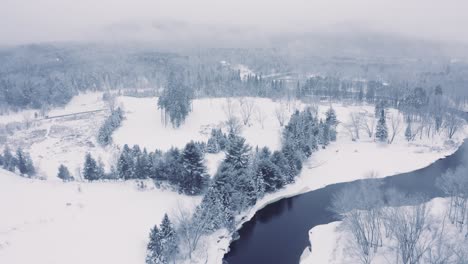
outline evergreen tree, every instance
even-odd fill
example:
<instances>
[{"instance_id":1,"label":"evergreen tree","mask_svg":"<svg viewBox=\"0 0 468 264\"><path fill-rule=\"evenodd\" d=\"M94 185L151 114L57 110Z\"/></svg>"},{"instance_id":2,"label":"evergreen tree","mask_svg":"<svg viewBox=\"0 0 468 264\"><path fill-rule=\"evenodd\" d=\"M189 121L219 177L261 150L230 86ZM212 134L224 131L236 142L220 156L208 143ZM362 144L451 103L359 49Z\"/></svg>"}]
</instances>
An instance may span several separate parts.
<instances>
[{"instance_id":1,"label":"evergreen tree","mask_svg":"<svg viewBox=\"0 0 468 264\"><path fill-rule=\"evenodd\" d=\"M33 165L32 160L29 155L30 154L23 152L22 148L18 148L16 152L16 164L19 170L19 171L22 175L26 175L31 176L35 174L35 169Z\"/></svg>"},{"instance_id":2,"label":"evergreen tree","mask_svg":"<svg viewBox=\"0 0 468 264\"><path fill-rule=\"evenodd\" d=\"M319 143L324 147L328 145L330 141L330 128L327 122L324 123L321 119L319 125L319 126Z\"/></svg>"},{"instance_id":3,"label":"evergreen tree","mask_svg":"<svg viewBox=\"0 0 468 264\"><path fill-rule=\"evenodd\" d=\"M231 165L236 169L245 169L248 167L251 147L245 143L245 138L239 137L241 136L230 135L230 141L227 150L225 162Z\"/></svg>"},{"instance_id":4,"label":"evergreen tree","mask_svg":"<svg viewBox=\"0 0 468 264\"><path fill-rule=\"evenodd\" d=\"M2 154L0 154L0 166L2 166L3 168L4 162L4 158Z\"/></svg>"},{"instance_id":5,"label":"evergreen tree","mask_svg":"<svg viewBox=\"0 0 468 264\"><path fill-rule=\"evenodd\" d=\"M133 160L133 159L130 152L130 149L127 144L125 144L118 160L117 169L118 177L126 180L131 179L134 174L133 169L134 171Z\"/></svg>"},{"instance_id":6,"label":"evergreen tree","mask_svg":"<svg viewBox=\"0 0 468 264\"><path fill-rule=\"evenodd\" d=\"M180 187L182 182L183 182L184 172L184 168L181 163L182 155L178 148L172 148L167 152L165 153L164 158L164 162L162 170L161 170L163 174L163 178L167 179L173 186L177 186Z\"/></svg>"},{"instance_id":7,"label":"evergreen tree","mask_svg":"<svg viewBox=\"0 0 468 264\"><path fill-rule=\"evenodd\" d=\"M336 127L338 124L338 122L335 110L331 107L327 110L326 114L326 118L325 122L331 127Z\"/></svg>"},{"instance_id":8,"label":"evergreen tree","mask_svg":"<svg viewBox=\"0 0 468 264\"><path fill-rule=\"evenodd\" d=\"M388 129L386 123L385 112L382 108L376 129L376 138L381 142L386 142L388 137Z\"/></svg>"},{"instance_id":9,"label":"evergreen tree","mask_svg":"<svg viewBox=\"0 0 468 264\"><path fill-rule=\"evenodd\" d=\"M83 175L85 179L91 181L98 180L99 178L100 170L96 161L91 155L90 153L87 153L85 157L84 169L83 170Z\"/></svg>"},{"instance_id":10,"label":"evergreen tree","mask_svg":"<svg viewBox=\"0 0 468 264\"><path fill-rule=\"evenodd\" d=\"M412 141L413 137L411 125L411 123L409 122L406 128L405 133L405 137L408 142Z\"/></svg>"},{"instance_id":11,"label":"evergreen tree","mask_svg":"<svg viewBox=\"0 0 468 264\"><path fill-rule=\"evenodd\" d=\"M271 157L271 162L277 166L284 177L286 184L294 182L294 178L297 174L298 173L295 167L293 169L290 165L289 162L284 155L283 152L278 151L274 151Z\"/></svg>"},{"instance_id":12,"label":"evergreen tree","mask_svg":"<svg viewBox=\"0 0 468 264\"><path fill-rule=\"evenodd\" d=\"M59 167L57 177L61 179L61 180L65 182L72 181L75 179L71 176L69 171L67 167L62 164Z\"/></svg>"},{"instance_id":13,"label":"evergreen tree","mask_svg":"<svg viewBox=\"0 0 468 264\"><path fill-rule=\"evenodd\" d=\"M230 208L232 205L229 192L228 193L223 185L218 185L216 186L210 186L205 194L201 203L197 208L194 217L195 221L209 221L206 224L206 231L214 231L219 229L224 228L232 229L234 223L234 219L233 214Z\"/></svg>"},{"instance_id":14,"label":"evergreen tree","mask_svg":"<svg viewBox=\"0 0 468 264\"><path fill-rule=\"evenodd\" d=\"M12 172L15 172L15 169L17 165L17 161L15 157L12 154L9 147L7 145L4 149L3 158L4 162L3 163L3 168Z\"/></svg>"},{"instance_id":15,"label":"evergreen tree","mask_svg":"<svg viewBox=\"0 0 468 264\"><path fill-rule=\"evenodd\" d=\"M136 153L135 162L134 172L133 174L135 179L144 179L148 178L150 174L151 168L150 160L146 149L144 149L143 152L138 152Z\"/></svg>"},{"instance_id":16,"label":"evergreen tree","mask_svg":"<svg viewBox=\"0 0 468 264\"><path fill-rule=\"evenodd\" d=\"M327 110L326 114L326 118L325 123L327 125L329 134L329 140L332 141L336 141L336 134L337 134L336 130L338 123L335 110L331 107Z\"/></svg>"},{"instance_id":17,"label":"evergreen tree","mask_svg":"<svg viewBox=\"0 0 468 264\"><path fill-rule=\"evenodd\" d=\"M262 178L265 185L265 191L268 192L273 192L281 188L285 185L285 181L283 177L279 168L268 159L263 158L258 161L257 168L257 173L256 171L257 176Z\"/></svg>"},{"instance_id":18,"label":"evergreen tree","mask_svg":"<svg viewBox=\"0 0 468 264\"><path fill-rule=\"evenodd\" d=\"M182 164L184 171L182 182L180 184L181 191L187 194L194 195L200 194L205 187L208 180L208 177L206 172L206 168L204 164L204 158L202 153L197 146L192 140L191 142L187 144L182 154Z\"/></svg>"},{"instance_id":19,"label":"evergreen tree","mask_svg":"<svg viewBox=\"0 0 468 264\"><path fill-rule=\"evenodd\" d=\"M185 86L184 82L183 73L176 76L174 72L171 72L169 75L167 85L160 97L158 99L158 108L163 109L164 113L169 115L170 121L174 127L178 127L182 124L186 117L191 111L191 102L193 95L193 91L189 87Z\"/></svg>"},{"instance_id":20,"label":"evergreen tree","mask_svg":"<svg viewBox=\"0 0 468 264\"><path fill-rule=\"evenodd\" d=\"M146 264L161 264L165 263L162 254L161 236L160 233L159 229L157 225L155 225L151 230L149 240L149 242L147 246L147 249Z\"/></svg>"},{"instance_id":21,"label":"evergreen tree","mask_svg":"<svg viewBox=\"0 0 468 264\"><path fill-rule=\"evenodd\" d=\"M167 214L165 214L159 230L161 250L161 255L165 257L164 258L167 263L171 261L174 257L174 256L178 251L178 245L177 241L176 232Z\"/></svg>"},{"instance_id":22,"label":"evergreen tree","mask_svg":"<svg viewBox=\"0 0 468 264\"><path fill-rule=\"evenodd\" d=\"M216 139L217 138L211 137L210 137L207 143L207 152L210 153L219 153L220 149L220 148Z\"/></svg>"}]
</instances>

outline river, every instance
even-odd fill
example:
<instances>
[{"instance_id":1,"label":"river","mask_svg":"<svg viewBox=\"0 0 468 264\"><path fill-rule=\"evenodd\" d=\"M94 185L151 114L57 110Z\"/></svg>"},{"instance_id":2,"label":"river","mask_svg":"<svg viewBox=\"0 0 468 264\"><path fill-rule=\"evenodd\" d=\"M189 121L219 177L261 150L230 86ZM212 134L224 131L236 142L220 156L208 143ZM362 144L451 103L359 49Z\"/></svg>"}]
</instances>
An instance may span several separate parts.
<instances>
[{"instance_id":1,"label":"river","mask_svg":"<svg viewBox=\"0 0 468 264\"><path fill-rule=\"evenodd\" d=\"M327 224L339 220L328 210L333 195L342 188L356 183L357 181L345 183L334 184L323 188L275 202L258 211L254 217L239 230L240 238L230 244L230 252L225 255L224 261L230 264L297 264L303 251L309 244L308 231L318 225ZM406 193L420 194L429 199L443 196L442 192L435 186L435 180L448 169L467 163L468 144L466 140L461 147L453 154L437 161L425 168L414 171L380 179L369 179L373 181L382 181L382 191L393 188Z\"/></svg>"}]
</instances>

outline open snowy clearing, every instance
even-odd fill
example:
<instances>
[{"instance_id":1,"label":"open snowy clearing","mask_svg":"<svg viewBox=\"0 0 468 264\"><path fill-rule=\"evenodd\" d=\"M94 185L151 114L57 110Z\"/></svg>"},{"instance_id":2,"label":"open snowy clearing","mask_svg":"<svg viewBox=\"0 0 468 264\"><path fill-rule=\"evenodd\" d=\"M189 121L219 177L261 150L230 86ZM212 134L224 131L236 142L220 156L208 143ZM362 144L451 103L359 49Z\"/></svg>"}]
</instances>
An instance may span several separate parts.
<instances>
[{"instance_id":1,"label":"open snowy clearing","mask_svg":"<svg viewBox=\"0 0 468 264\"><path fill-rule=\"evenodd\" d=\"M173 192L150 188L140 191L134 181L122 182L97 182L89 183L81 182L63 183L55 181L41 181L22 178L6 171L0 170L0 244L0 263L82 264L95 263L110 263L117 264L144 263L146 254L146 245L150 228L159 223L166 212L170 215L179 207L193 208L200 198L180 195ZM147 186L152 186L150 181Z\"/></svg>"},{"instance_id":2,"label":"open snowy clearing","mask_svg":"<svg viewBox=\"0 0 468 264\"><path fill-rule=\"evenodd\" d=\"M227 109L230 100L233 115L242 122L240 101L237 97L229 100L225 98L203 99L198 99L193 101L193 110L188 116L184 123L178 128L173 128L170 124L164 125L162 121L163 116L163 112L157 108L157 98L145 98L119 97L119 103L123 106L125 113L125 119L119 129L115 131L113 138L116 145L131 144L129 145L137 144L152 150L157 148L163 150L167 150L172 147L184 147L186 143L192 140L199 141L207 141L210 135L212 128L222 128L224 132L228 132L225 123L228 118ZM250 145L262 147L267 146L272 149L278 149L280 146L280 136L281 128L275 116L275 110L279 107L279 103L269 99L259 98L249 98L253 104L253 109L250 120L249 125L242 127L242 135ZM300 104L296 101L291 107L287 115L294 109L298 108ZM259 111L263 118L263 127L258 121Z\"/></svg>"}]
</instances>

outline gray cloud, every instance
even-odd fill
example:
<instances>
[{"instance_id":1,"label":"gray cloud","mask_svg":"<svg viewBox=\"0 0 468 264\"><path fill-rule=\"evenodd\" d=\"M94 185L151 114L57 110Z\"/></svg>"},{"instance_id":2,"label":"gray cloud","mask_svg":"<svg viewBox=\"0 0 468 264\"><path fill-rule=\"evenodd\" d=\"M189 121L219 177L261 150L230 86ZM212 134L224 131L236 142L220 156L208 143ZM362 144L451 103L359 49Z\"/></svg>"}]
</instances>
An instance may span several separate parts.
<instances>
[{"instance_id":1,"label":"gray cloud","mask_svg":"<svg viewBox=\"0 0 468 264\"><path fill-rule=\"evenodd\" d=\"M296 33L314 31L328 31L367 30L402 34L422 38L451 41L462 41L468 43L468 1L462 0L305 0L190 0L0 0L0 44L12 44L51 41L76 41L103 40L111 38L156 39L164 32L179 30L182 35L190 33L199 37L212 37L213 32L227 36L229 32L248 29L247 37L255 37L255 32L261 32L265 35L286 32ZM173 32L174 41L183 37Z\"/></svg>"}]
</instances>

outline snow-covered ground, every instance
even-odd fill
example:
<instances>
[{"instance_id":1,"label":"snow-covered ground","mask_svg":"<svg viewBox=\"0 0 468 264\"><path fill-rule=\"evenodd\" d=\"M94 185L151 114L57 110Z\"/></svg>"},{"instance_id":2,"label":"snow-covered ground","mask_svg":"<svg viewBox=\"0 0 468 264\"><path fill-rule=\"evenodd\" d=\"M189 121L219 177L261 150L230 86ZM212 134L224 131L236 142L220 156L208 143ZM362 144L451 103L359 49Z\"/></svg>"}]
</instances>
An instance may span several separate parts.
<instances>
[{"instance_id":1,"label":"snow-covered ground","mask_svg":"<svg viewBox=\"0 0 468 264\"><path fill-rule=\"evenodd\" d=\"M171 215L178 206L193 207L200 199L157 189L139 190L134 181L122 182L97 182L89 183L81 182L63 183L56 181L42 181L23 178L0 169L0 263L77 264L106 263L120 264L145 263L146 245L150 228L160 222L165 212ZM147 186L152 186L150 181Z\"/></svg>"},{"instance_id":2,"label":"snow-covered ground","mask_svg":"<svg viewBox=\"0 0 468 264\"><path fill-rule=\"evenodd\" d=\"M13 150L20 147L29 152L37 169L40 176L49 179L56 179L57 170L60 164L68 165L69 171L77 177L77 170L83 165L85 154L89 152L96 157L101 157L107 164L113 151L102 149L96 142L96 138L97 132L101 124L107 115L107 111L101 111L73 116L45 119L40 117L36 120L31 121L29 127L18 130L6 135L6 142ZM102 100L102 93L89 93L76 96L63 108L52 109L47 115L50 117L104 109L106 108L105 104ZM7 120L25 123L24 119L15 120L19 114L14 114L11 119L4 118Z\"/></svg>"},{"instance_id":3,"label":"snow-covered ground","mask_svg":"<svg viewBox=\"0 0 468 264\"><path fill-rule=\"evenodd\" d=\"M317 226L309 231L309 236L312 247L310 252L307 248L303 253L300 264L309 264L323 263L336 264L359 263L355 251L350 249L350 241L353 239L351 235L339 226L343 223L340 221L328 224ZM431 228L430 237L437 237L436 232L441 232L443 226L443 238L448 244L457 247L463 247L467 242L464 236L464 233L460 232L458 228L444 217L449 207L449 198L437 198L428 202L426 205L429 210L429 217L434 228ZM384 237L383 247L379 248L371 263L377 264L394 263L396 252L394 241ZM425 234L422 239L426 239L429 234ZM429 247L435 249L435 244Z\"/></svg>"},{"instance_id":4,"label":"snow-covered ground","mask_svg":"<svg viewBox=\"0 0 468 264\"><path fill-rule=\"evenodd\" d=\"M207 141L210 135L212 128L224 128L223 131L227 131L225 124L227 117L228 100L224 98L204 99L198 99L193 101L193 110L182 125L178 128L173 128L169 123L167 126L162 123L163 114L161 110L157 108L157 98L144 98L120 97L119 102L124 108L126 119L122 122L122 127L116 130L113 136L114 141L117 145L130 144L137 144L152 150L156 149L167 150L171 147L184 147L190 140L203 141ZM267 146L273 149L278 149L280 145L280 136L281 128L275 116L275 110L279 107L279 103L269 99L259 98L253 99L254 107L249 126L242 127L242 136L246 138L247 142L252 145L261 147ZM236 98L230 100L234 114L241 121L240 106L240 101ZM259 114L259 110L264 118L264 126L262 127L257 121ZM296 102L290 109L295 109L301 105Z\"/></svg>"},{"instance_id":5,"label":"snow-covered ground","mask_svg":"<svg viewBox=\"0 0 468 264\"><path fill-rule=\"evenodd\" d=\"M125 118L121 127L113 134L114 145L104 148L97 145L95 137L100 125L107 115L106 111L72 117L35 121L30 128L17 131L7 136L7 143L13 148L21 146L29 151L42 176L46 176L47 181L24 179L2 171L0 177L0 208L2 215L0 222L0 263L29 263L24 252L30 252L36 263L143 263L145 245L150 227L160 221L164 212L170 213L179 203L192 208L199 202L199 198L192 198L157 189L138 191L134 182L63 183L55 180L59 163L67 165L76 178L77 171L82 165L86 152L90 152L94 157L102 159L105 164L112 162L119 147L125 144L137 144L150 150L159 149L166 150L173 146L182 147L191 140L207 140L212 128L224 127L227 119L226 109L229 102L226 98L193 100L193 111L178 130L161 123L161 111L156 108L157 98L119 97L117 101L124 108ZM464 130L457 134L453 144L447 143L442 135L429 140L425 138L409 143L404 139L404 126L392 145L377 144L362 131L360 140L352 141L344 125L349 121L350 113L357 111L373 115L374 106L351 106L334 104L340 124L338 130L338 140L325 149L315 153L305 164L303 171L295 183L276 193L266 196L251 210L240 216L248 220L258 210L268 204L283 197L292 196L330 184L364 178L370 171L376 171L380 177L414 170L425 166L442 157L453 153L468 133ZM275 102L269 99L254 98L254 109L249 126L243 126L242 134L252 146L267 146L274 150L280 147L281 128L275 114L277 109L284 109L286 103ZM226 231L220 231L210 237L203 238L206 242L200 261L219 264L232 239ZM76 96L65 108L51 110L50 116L105 108L100 92ZM214 174L223 156L208 154L206 160L210 175ZM241 119L239 100L233 97L232 102L234 115ZM286 110L288 116L295 110L305 106L296 102L290 102ZM328 109L329 104L319 106L321 115ZM259 121L259 112L264 118L262 126ZM64 261L66 255L74 260Z\"/></svg>"}]
</instances>

